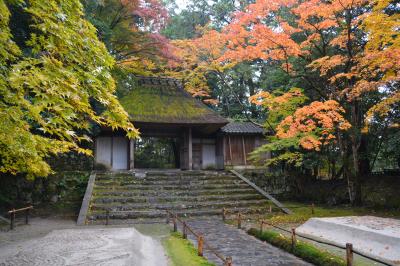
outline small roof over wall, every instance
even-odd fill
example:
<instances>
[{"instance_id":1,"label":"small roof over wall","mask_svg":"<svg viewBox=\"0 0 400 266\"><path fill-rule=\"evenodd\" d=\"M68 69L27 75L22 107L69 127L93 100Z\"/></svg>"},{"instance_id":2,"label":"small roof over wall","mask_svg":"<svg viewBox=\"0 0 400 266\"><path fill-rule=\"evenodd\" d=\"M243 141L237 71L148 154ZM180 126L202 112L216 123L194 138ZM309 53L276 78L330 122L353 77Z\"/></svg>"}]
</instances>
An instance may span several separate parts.
<instances>
[{"instance_id":1,"label":"small roof over wall","mask_svg":"<svg viewBox=\"0 0 400 266\"><path fill-rule=\"evenodd\" d=\"M225 134L263 134L266 132L265 131L262 127L255 124L251 122L231 122L221 128L221 131Z\"/></svg>"},{"instance_id":2,"label":"small roof over wall","mask_svg":"<svg viewBox=\"0 0 400 266\"><path fill-rule=\"evenodd\" d=\"M178 80L170 78L148 77L137 77L137 85L125 95L120 98L120 102L128 113L133 122L160 124L191 125L208 125L212 124L221 127L229 122L228 121L197 99L193 98L189 93L185 91L182 83Z\"/></svg>"}]
</instances>

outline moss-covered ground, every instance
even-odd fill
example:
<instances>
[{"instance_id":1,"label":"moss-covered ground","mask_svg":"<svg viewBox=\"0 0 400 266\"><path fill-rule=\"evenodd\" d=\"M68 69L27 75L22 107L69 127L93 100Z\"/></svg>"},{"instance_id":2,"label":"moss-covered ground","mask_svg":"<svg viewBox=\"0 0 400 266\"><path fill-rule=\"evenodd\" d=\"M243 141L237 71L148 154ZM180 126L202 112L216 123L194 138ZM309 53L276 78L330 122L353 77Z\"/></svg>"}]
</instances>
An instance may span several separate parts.
<instances>
[{"instance_id":1,"label":"moss-covered ground","mask_svg":"<svg viewBox=\"0 0 400 266\"><path fill-rule=\"evenodd\" d=\"M354 207L345 205L337 206L315 205L313 214L312 211L311 204L307 203L291 202L284 202L284 205L288 207L293 213L288 215L281 212L275 212L279 210L274 208L273 214L266 214L264 217L274 224L285 225L290 225L294 226L299 225L305 222L310 218L315 217L328 217L351 216L371 215L374 216L396 218L400 218L400 209L376 209L365 207Z\"/></svg>"},{"instance_id":2,"label":"moss-covered ground","mask_svg":"<svg viewBox=\"0 0 400 266\"><path fill-rule=\"evenodd\" d=\"M263 231L262 233L258 230L253 228L248 231L249 234L254 236L261 240L266 241L303 259L315 265L326 266L339 266L346 265L345 260L325 250L320 249L317 247L309 243L297 240L296 245L292 248L291 242L290 238L279 233L274 231Z\"/></svg>"},{"instance_id":3,"label":"moss-covered ground","mask_svg":"<svg viewBox=\"0 0 400 266\"><path fill-rule=\"evenodd\" d=\"M187 240L183 239L181 235L177 233L172 233L170 236L163 240L163 245L170 260L171 266L210 266L215 265L210 263L204 258L197 255L197 251L191 243Z\"/></svg>"}]
</instances>

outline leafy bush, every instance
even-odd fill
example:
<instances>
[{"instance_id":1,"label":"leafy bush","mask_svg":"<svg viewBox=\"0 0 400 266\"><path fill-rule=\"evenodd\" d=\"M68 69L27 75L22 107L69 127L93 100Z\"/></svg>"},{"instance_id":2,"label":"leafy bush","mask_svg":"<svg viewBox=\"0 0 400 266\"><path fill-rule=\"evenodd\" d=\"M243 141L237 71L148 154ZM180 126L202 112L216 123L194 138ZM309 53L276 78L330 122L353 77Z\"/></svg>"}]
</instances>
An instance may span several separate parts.
<instances>
[{"instance_id":1,"label":"leafy bush","mask_svg":"<svg viewBox=\"0 0 400 266\"><path fill-rule=\"evenodd\" d=\"M318 248L311 244L301 241L297 241L294 249L292 249L291 240L283 235L274 231L264 231L261 233L258 229L252 228L248 231L248 234L252 235L261 240L265 241L269 243L293 254L307 261L316 265L327 266L342 266L346 265L343 259L324 250Z\"/></svg>"}]
</instances>

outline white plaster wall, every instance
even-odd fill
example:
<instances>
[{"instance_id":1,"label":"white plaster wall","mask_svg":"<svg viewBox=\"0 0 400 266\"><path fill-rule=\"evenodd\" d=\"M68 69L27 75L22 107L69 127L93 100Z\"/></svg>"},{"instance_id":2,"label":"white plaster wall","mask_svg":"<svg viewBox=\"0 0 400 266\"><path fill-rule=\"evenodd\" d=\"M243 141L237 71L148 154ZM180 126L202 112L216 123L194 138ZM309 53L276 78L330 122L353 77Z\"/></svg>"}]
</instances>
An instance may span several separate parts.
<instances>
[{"instance_id":1,"label":"white plaster wall","mask_svg":"<svg viewBox=\"0 0 400 266\"><path fill-rule=\"evenodd\" d=\"M114 170L128 169L128 146L129 144L127 139L123 137L98 137L96 140L96 163L100 163L105 165L109 167Z\"/></svg>"},{"instance_id":2,"label":"white plaster wall","mask_svg":"<svg viewBox=\"0 0 400 266\"><path fill-rule=\"evenodd\" d=\"M111 137L99 137L97 138L96 139L96 163L99 163L107 166L111 168L111 141L112 141Z\"/></svg>"},{"instance_id":3,"label":"white plaster wall","mask_svg":"<svg viewBox=\"0 0 400 266\"><path fill-rule=\"evenodd\" d=\"M112 168L113 170L117 170L128 169L128 141L126 138L122 137L113 137L113 146L112 144L113 149L112 164Z\"/></svg>"}]
</instances>

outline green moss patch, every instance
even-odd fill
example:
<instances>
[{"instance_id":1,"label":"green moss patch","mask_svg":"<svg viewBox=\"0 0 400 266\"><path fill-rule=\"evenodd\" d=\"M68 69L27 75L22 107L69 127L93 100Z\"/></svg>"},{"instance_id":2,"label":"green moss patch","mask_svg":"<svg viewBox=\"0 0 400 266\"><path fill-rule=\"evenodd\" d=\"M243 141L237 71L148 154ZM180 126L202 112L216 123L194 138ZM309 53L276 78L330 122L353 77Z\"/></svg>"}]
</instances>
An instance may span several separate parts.
<instances>
[{"instance_id":1,"label":"green moss patch","mask_svg":"<svg viewBox=\"0 0 400 266\"><path fill-rule=\"evenodd\" d=\"M248 232L248 234L252 235L259 239L267 242L282 249L295 255L307 261L316 265L327 266L339 266L346 265L345 261L341 258L326 251L318 248L311 244L297 240L296 245L292 250L291 239L281 234L274 231L263 231L262 233L257 229L252 228Z\"/></svg>"},{"instance_id":2,"label":"green moss patch","mask_svg":"<svg viewBox=\"0 0 400 266\"><path fill-rule=\"evenodd\" d=\"M182 236L178 233L173 233L163 241L163 245L170 260L172 266L212 266L215 264L209 263L205 258L197 256L197 251L189 241L182 238Z\"/></svg>"},{"instance_id":3,"label":"green moss patch","mask_svg":"<svg viewBox=\"0 0 400 266\"><path fill-rule=\"evenodd\" d=\"M148 122L159 122L163 123L167 122L171 123L190 122L212 122L216 119L216 122L221 122L221 118L209 108L179 88L157 87L152 87L138 86L120 99L121 104L128 113L133 121Z\"/></svg>"}]
</instances>

